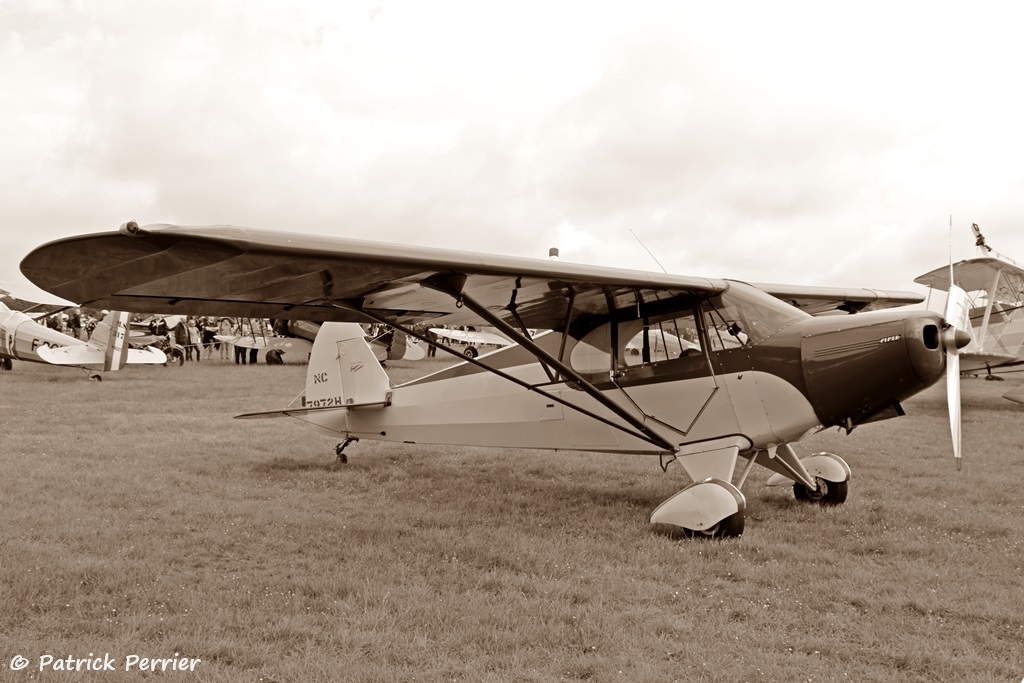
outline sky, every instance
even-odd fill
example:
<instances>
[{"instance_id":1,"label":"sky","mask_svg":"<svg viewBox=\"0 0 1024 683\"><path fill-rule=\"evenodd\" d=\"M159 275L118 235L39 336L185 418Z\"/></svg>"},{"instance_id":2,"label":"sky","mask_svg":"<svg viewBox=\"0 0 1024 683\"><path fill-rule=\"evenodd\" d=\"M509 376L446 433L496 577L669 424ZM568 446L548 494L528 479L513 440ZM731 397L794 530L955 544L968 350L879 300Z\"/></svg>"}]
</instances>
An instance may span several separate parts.
<instances>
[{"instance_id":1,"label":"sky","mask_svg":"<svg viewBox=\"0 0 1024 683\"><path fill-rule=\"evenodd\" d=\"M995 250L1024 263L1024 91L1019 87L1024 44L1018 37L1024 11L1008 3L587 2L301 1L0 0L0 281L31 294L17 264L33 247L61 237L116 229L122 223L224 224L542 258L556 245L565 261L760 282L923 291L912 279L944 263L977 255L969 225L977 222Z\"/></svg>"}]
</instances>

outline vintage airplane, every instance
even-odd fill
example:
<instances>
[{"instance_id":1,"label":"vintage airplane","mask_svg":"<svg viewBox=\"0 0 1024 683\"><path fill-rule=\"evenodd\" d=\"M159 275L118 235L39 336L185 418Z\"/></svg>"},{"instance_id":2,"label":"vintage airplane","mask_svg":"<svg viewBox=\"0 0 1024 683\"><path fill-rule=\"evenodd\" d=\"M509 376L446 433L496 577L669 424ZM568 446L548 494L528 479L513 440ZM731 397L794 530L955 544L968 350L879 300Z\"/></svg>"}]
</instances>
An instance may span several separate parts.
<instances>
[{"instance_id":1,"label":"vintage airplane","mask_svg":"<svg viewBox=\"0 0 1024 683\"><path fill-rule=\"evenodd\" d=\"M429 330L446 345L456 344L461 354L469 358L476 358L483 351L489 351L513 345L513 341L490 330L434 328ZM651 362L674 358L685 352L699 352L699 346L669 331L661 330L658 334L649 337L648 351ZM624 363L632 365L638 362L642 353L642 333L638 333L633 339L626 343L623 356ZM530 337L536 336L541 330L529 330Z\"/></svg>"},{"instance_id":2,"label":"vintage airplane","mask_svg":"<svg viewBox=\"0 0 1024 683\"><path fill-rule=\"evenodd\" d=\"M0 302L0 367L7 370L12 369L14 360L80 367L101 366L103 371L115 371L130 363L163 364L167 359L160 350L149 347L143 348L131 348L127 342L128 312L108 313L106 317L97 324L87 342L42 325L23 312L12 310ZM89 378L101 380L102 376L93 371Z\"/></svg>"},{"instance_id":3,"label":"vintage airplane","mask_svg":"<svg viewBox=\"0 0 1024 683\"><path fill-rule=\"evenodd\" d=\"M925 285L934 291L947 292L951 281L967 292L971 307L969 312L972 341L960 352L960 370L966 374L976 374L984 372L987 379L1002 379L999 374L1024 370L1024 267L1010 259L995 252L988 246L977 224L972 226L980 256L935 269L916 278L915 282ZM1019 389L1008 393L1006 398L1024 403L1024 393Z\"/></svg>"},{"instance_id":4,"label":"vintage airplane","mask_svg":"<svg viewBox=\"0 0 1024 683\"><path fill-rule=\"evenodd\" d=\"M189 227L125 223L119 231L66 238L38 247L23 260L21 270L33 283L54 294L93 305L159 312L387 324L426 341L416 325L491 325L517 343L393 387L355 324L324 324L313 347L302 404L249 417L288 415L345 440L337 450L360 438L423 444L452 444L655 455L663 466L677 460L693 482L653 511L651 523L689 535L732 536L743 533L746 499L741 490L754 464L776 472L769 484L792 484L796 498L834 505L846 500L851 469L840 457L825 452L799 458L791 444L826 426L847 429L904 414L900 402L947 375L955 458L960 458L958 349L969 341L962 296L954 293L945 316L922 310L885 310L816 317L808 312L861 311L923 301L917 294L798 286L752 285L737 281L659 274L557 262L222 226ZM651 355L651 339L664 333L695 340L700 352L667 359ZM626 362L625 344L639 335L641 346L638 362ZM747 463L733 483L740 457ZM533 337L529 329L549 330Z\"/></svg>"},{"instance_id":5,"label":"vintage airplane","mask_svg":"<svg viewBox=\"0 0 1024 683\"><path fill-rule=\"evenodd\" d=\"M249 334L248 337L226 337L218 334L216 339L248 348L266 349L266 363L271 364L279 364L283 362L281 355L289 352L296 356L305 355L308 359L321 324L313 321L275 320L272 324L273 336L268 336L265 331L260 335ZM371 329L367 341L370 345L378 362L384 363L389 360L421 360L425 355L425 351L403 333L386 326L374 324L367 327L381 329Z\"/></svg>"},{"instance_id":6,"label":"vintage airplane","mask_svg":"<svg viewBox=\"0 0 1024 683\"><path fill-rule=\"evenodd\" d=\"M508 338L490 331L471 329L451 329L440 327L429 328L431 333L447 345L456 344L463 355L469 358L475 358L480 355L481 349L492 350L512 345L514 343Z\"/></svg>"}]
</instances>

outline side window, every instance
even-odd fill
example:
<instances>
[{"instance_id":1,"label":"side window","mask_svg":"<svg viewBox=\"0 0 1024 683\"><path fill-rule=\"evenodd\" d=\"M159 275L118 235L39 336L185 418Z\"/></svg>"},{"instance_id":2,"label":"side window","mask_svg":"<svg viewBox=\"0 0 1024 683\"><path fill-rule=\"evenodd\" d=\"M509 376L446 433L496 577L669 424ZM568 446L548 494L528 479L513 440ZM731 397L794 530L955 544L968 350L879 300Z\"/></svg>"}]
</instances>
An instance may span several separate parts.
<instances>
[{"instance_id":1,"label":"side window","mask_svg":"<svg viewBox=\"0 0 1024 683\"><path fill-rule=\"evenodd\" d=\"M612 343L611 324L605 323L584 336L573 348L570 353L570 366L584 374L598 374L609 373L611 369L611 347ZM620 323L617 332L618 347L617 354L620 365L635 365L634 351L630 344L629 340L637 336L642 324L637 320ZM635 354L638 359L640 351L638 347Z\"/></svg>"},{"instance_id":2,"label":"side window","mask_svg":"<svg viewBox=\"0 0 1024 683\"><path fill-rule=\"evenodd\" d=\"M696 308L686 307L649 320L645 328L644 321L634 319L619 323L617 333L617 356L620 369L639 368L681 359L700 358L704 356ZM611 369L611 348L612 342L611 325L606 323L588 333L574 345L570 353L570 365L579 372L586 374L608 373Z\"/></svg>"},{"instance_id":3,"label":"side window","mask_svg":"<svg viewBox=\"0 0 1024 683\"><path fill-rule=\"evenodd\" d=\"M650 324L646 331L642 330L633 336L626 346L626 360L629 365L663 362L680 358L702 355L700 339L694 314L690 312L685 315L663 320Z\"/></svg>"},{"instance_id":4,"label":"side window","mask_svg":"<svg viewBox=\"0 0 1024 683\"><path fill-rule=\"evenodd\" d=\"M571 350L569 359L571 367L578 372L585 374L592 374L609 373L611 366L611 341L610 326L606 323L586 335L575 344Z\"/></svg>"}]
</instances>

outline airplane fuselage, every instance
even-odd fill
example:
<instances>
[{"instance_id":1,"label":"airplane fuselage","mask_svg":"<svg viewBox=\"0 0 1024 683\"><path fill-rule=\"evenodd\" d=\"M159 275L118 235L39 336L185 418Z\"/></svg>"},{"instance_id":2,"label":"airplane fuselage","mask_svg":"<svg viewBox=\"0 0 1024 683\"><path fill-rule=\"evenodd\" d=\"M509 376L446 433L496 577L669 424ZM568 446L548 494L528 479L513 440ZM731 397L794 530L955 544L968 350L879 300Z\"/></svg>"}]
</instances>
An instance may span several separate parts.
<instances>
[{"instance_id":1,"label":"airplane fuselage","mask_svg":"<svg viewBox=\"0 0 1024 683\"><path fill-rule=\"evenodd\" d=\"M754 346L716 349L683 357L622 366L613 371L587 374L594 387L677 448L712 441L727 435L741 440L741 451L758 451L794 441L820 426L840 425L851 429L857 424L900 414L899 402L937 381L946 367L940 338L942 317L928 312L884 311L850 316L797 319ZM399 442L662 454L668 451L628 430L618 428L615 414L564 376L552 378L532 354L516 345L479 357L483 364L540 387L546 394L528 390L477 365L463 362L393 389L387 408L355 409L311 413L301 417L324 432ZM575 347L585 342L572 338L561 353L582 371L594 369ZM556 355L563 341L560 334L538 336L537 343Z\"/></svg>"},{"instance_id":2,"label":"airplane fuselage","mask_svg":"<svg viewBox=\"0 0 1024 683\"><path fill-rule=\"evenodd\" d=\"M22 312L10 310L3 306L0 310L0 358L33 362L47 362L38 354L38 349L43 346L66 346L86 343L80 340L40 324Z\"/></svg>"}]
</instances>

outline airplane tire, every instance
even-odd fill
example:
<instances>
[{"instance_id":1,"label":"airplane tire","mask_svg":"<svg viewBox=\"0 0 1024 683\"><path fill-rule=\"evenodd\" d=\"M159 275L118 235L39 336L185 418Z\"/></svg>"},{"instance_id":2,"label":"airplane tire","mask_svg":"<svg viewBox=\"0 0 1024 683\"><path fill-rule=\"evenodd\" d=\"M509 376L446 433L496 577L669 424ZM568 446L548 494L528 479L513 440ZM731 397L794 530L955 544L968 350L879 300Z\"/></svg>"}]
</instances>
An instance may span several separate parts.
<instances>
[{"instance_id":1,"label":"airplane tire","mask_svg":"<svg viewBox=\"0 0 1024 683\"><path fill-rule=\"evenodd\" d=\"M3 358L0 362L0 370L9 371L13 370L13 361L9 358Z\"/></svg>"},{"instance_id":2,"label":"airplane tire","mask_svg":"<svg viewBox=\"0 0 1024 683\"><path fill-rule=\"evenodd\" d=\"M817 503L821 505L838 505L847 501L849 481L835 482L827 481L819 477L815 478L818 484L818 490L810 491L806 486L800 483L794 483L794 496L799 501Z\"/></svg>"},{"instance_id":3,"label":"airplane tire","mask_svg":"<svg viewBox=\"0 0 1024 683\"><path fill-rule=\"evenodd\" d=\"M184 363L185 359L184 354L180 349L174 348L169 348L166 352L167 360L164 364L164 366L175 363L181 367Z\"/></svg>"},{"instance_id":4,"label":"airplane tire","mask_svg":"<svg viewBox=\"0 0 1024 683\"><path fill-rule=\"evenodd\" d=\"M276 349L272 349L267 351L265 358L266 365L283 365L284 363L281 352Z\"/></svg>"},{"instance_id":5,"label":"airplane tire","mask_svg":"<svg viewBox=\"0 0 1024 683\"><path fill-rule=\"evenodd\" d=\"M686 536L690 538L703 538L716 539L733 538L741 536L744 530L745 520L744 510L739 510L708 529L704 530L697 530L685 529Z\"/></svg>"},{"instance_id":6,"label":"airplane tire","mask_svg":"<svg viewBox=\"0 0 1024 683\"><path fill-rule=\"evenodd\" d=\"M97 382L102 381L102 376L99 374L89 374L89 379Z\"/></svg>"},{"instance_id":7,"label":"airplane tire","mask_svg":"<svg viewBox=\"0 0 1024 683\"><path fill-rule=\"evenodd\" d=\"M475 358L478 356L478 352L475 347L469 346L464 350L463 355L468 358Z\"/></svg>"}]
</instances>

